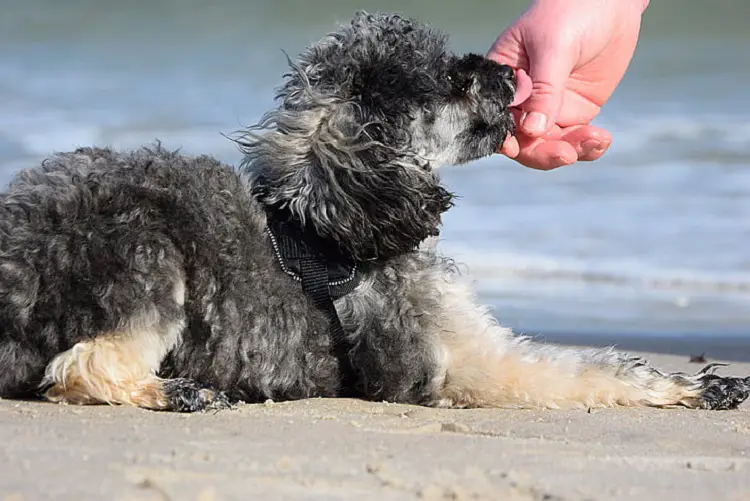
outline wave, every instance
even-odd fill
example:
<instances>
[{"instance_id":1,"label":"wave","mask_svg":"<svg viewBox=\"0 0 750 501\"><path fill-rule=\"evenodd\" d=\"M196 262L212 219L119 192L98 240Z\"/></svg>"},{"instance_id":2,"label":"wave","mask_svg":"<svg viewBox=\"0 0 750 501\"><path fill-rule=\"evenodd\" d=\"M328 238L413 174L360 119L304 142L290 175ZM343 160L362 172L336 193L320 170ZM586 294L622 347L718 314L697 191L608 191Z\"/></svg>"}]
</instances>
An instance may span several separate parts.
<instances>
[{"instance_id":1,"label":"wave","mask_svg":"<svg viewBox=\"0 0 750 501\"><path fill-rule=\"evenodd\" d=\"M737 114L731 110L719 112L712 111L694 112L677 112L655 111L636 114L627 112L620 107L606 108L597 124L613 132L615 138L611 152L617 153L637 153L642 155L640 165L649 164L648 157L651 152L660 153L657 158L659 162L666 158L674 158L699 155L707 159L716 156L732 157L738 155L738 159L747 162L750 155L750 124L745 113Z\"/></svg>"},{"instance_id":2,"label":"wave","mask_svg":"<svg viewBox=\"0 0 750 501\"><path fill-rule=\"evenodd\" d=\"M15 164L19 158L43 158L55 152L69 151L81 146L109 146L120 149L131 149L161 141L164 146L171 149L179 149L188 154L202 154L209 153L221 160L234 163L241 157L235 145L221 134L233 132L231 128L219 125L177 126L117 128L100 127L58 120L51 126L39 127L35 124L25 123L25 131L16 125L3 127L0 123L0 158L9 162L3 165L2 172L7 173L10 164ZM10 129L16 129L11 134Z\"/></svg>"},{"instance_id":3,"label":"wave","mask_svg":"<svg viewBox=\"0 0 750 501\"><path fill-rule=\"evenodd\" d=\"M442 250L464 265L472 276L484 282L513 281L522 280L526 283L539 282L585 286L595 286L599 285L620 288L682 292L750 295L750 273L716 272L687 269L673 269L657 268L640 261L621 259L599 259L587 261L570 258L553 258L548 256L490 252L479 252L467 249L455 248L449 245L441 245Z\"/></svg>"}]
</instances>

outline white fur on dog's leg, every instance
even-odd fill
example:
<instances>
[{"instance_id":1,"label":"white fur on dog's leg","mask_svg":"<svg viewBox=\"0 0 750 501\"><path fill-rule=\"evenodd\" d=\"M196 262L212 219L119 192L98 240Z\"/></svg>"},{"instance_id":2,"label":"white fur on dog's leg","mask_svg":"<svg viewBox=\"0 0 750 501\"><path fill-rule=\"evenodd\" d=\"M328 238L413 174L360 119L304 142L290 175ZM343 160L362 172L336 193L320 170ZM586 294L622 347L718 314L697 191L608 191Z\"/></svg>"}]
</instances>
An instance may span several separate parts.
<instances>
[{"instance_id":1,"label":"white fur on dog's leg","mask_svg":"<svg viewBox=\"0 0 750 501\"><path fill-rule=\"evenodd\" d=\"M51 401L75 404L95 404L99 403L124 404L154 409L164 409L168 407L168 400L162 389L163 381L155 375L159 365L169 350L178 342L184 323L178 322L164 329L150 328L131 329L122 332L104 333L89 341L81 342L54 358L47 367L43 386L51 386L45 393L45 398Z\"/></svg>"},{"instance_id":2,"label":"white fur on dog's leg","mask_svg":"<svg viewBox=\"0 0 750 501\"><path fill-rule=\"evenodd\" d=\"M646 361L607 349L574 349L533 342L513 335L510 330L500 327L485 309L474 304L470 289L460 284L443 281L440 286L443 299L440 339L444 363L443 380L435 396L433 405L465 407L556 408L578 408L612 406L683 406L695 408L733 408L745 399L750 391L750 381L737 378L721 378L707 374L666 374L651 367Z\"/></svg>"},{"instance_id":3,"label":"white fur on dog's leg","mask_svg":"<svg viewBox=\"0 0 750 501\"><path fill-rule=\"evenodd\" d=\"M635 368L625 360L603 364L586 360L586 352L581 352L578 360L570 350L559 348L562 356L558 358L534 352L543 348L549 353L551 347L529 343L523 348L510 346L503 354L492 346L465 339L444 339L449 353L449 362L444 383L440 391L440 399L462 407L574 408L621 406L663 406L676 405L697 406L702 388L698 381L666 375L645 366ZM590 356L606 358L618 356L608 350L601 350L598 354L591 352Z\"/></svg>"},{"instance_id":4,"label":"white fur on dog's leg","mask_svg":"<svg viewBox=\"0 0 750 501\"><path fill-rule=\"evenodd\" d=\"M440 391L440 400L459 407L553 408L576 408L618 405L634 405L640 400L638 392L612 375L593 367L578 367L567 361L555 361L544 358L534 359L512 349L501 352L491 344L484 344L485 339L456 338L452 336L444 336L443 341L450 355L444 383Z\"/></svg>"}]
</instances>

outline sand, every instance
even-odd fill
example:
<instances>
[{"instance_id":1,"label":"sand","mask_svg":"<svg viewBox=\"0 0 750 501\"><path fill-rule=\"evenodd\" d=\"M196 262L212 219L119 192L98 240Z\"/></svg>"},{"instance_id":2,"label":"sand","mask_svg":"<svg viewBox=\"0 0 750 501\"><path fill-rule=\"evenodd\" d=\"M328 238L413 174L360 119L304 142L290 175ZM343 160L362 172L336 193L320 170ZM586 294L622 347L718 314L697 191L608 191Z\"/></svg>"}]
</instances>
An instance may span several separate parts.
<instances>
[{"instance_id":1,"label":"sand","mask_svg":"<svg viewBox=\"0 0 750 501\"><path fill-rule=\"evenodd\" d=\"M36 402L0 401L0 501L61 500L174 501L271 500L596 500L617 499L706 501L750 499L750 405L723 412L676 409L612 409L591 411L445 410L351 400L316 399L296 402L246 405L230 411L189 415L159 413L120 407L75 407ZM649 357L665 369L694 371L701 366L688 363L687 356L657 354ZM723 373L750 375L749 362L736 362Z\"/></svg>"}]
</instances>

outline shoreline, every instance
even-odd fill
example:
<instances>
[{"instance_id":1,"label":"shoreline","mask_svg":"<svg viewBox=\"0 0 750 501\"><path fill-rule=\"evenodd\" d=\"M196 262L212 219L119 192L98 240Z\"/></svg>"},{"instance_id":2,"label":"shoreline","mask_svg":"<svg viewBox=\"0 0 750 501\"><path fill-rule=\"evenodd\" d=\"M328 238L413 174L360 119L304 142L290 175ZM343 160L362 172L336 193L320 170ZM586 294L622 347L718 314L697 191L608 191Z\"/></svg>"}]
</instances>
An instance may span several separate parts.
<instances>
[{"instance_id":1,"label":"shoreline","mask_svg":"<svg viewBox=\"0 0 750 501\"><path fill-rule=\"evenodd\" d=\"M614 334L574 334L552 332L530 336L536 340L571 346L587 346L602 347L615 346L619 351L634 352L644 352L657 354L681 356L687 361L692 356L703 355L707 360L712 361L722 360L732 362L746 363L750 362L750 336L730 335L674 335L656 334L652 335Z\"/></svg>"}]
</instances>

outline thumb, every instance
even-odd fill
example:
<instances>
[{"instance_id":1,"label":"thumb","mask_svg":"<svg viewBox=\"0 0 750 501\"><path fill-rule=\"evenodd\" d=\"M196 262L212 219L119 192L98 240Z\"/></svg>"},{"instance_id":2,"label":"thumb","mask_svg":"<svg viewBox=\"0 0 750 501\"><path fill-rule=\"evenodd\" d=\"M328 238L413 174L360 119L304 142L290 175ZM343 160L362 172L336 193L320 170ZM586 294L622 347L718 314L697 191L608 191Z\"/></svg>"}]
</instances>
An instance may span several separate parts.
<instances>
[{"instance_id":1,"label":"thumb","mask_svg":"<svg viewBox=\"0 0 750 501\"><path fill-rule=\"evenodd\" d=\"M548 47L528 55L529 75L533 83L531 95L525 102L523 106L524 114L521 121L521 127L524 133L530 136L536 137L544 135L554 125L561 108L564 91L574 65L571 57L552 47Z\"/></svg>"}]
</instances>

